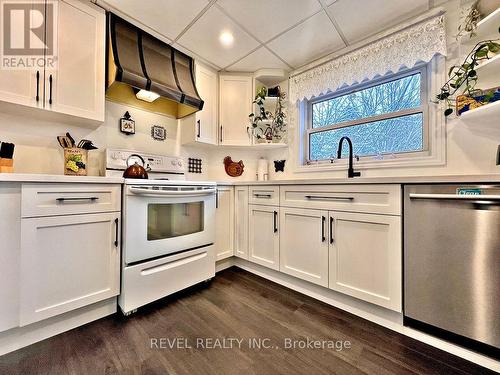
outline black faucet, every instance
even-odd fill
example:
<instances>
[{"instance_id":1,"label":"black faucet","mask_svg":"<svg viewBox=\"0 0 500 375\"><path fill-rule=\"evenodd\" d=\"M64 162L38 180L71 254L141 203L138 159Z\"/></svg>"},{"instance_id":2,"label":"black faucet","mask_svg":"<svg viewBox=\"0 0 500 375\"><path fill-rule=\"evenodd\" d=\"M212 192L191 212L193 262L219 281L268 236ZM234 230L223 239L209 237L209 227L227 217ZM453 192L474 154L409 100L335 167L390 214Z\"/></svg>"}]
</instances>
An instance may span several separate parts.
<instances>
[{"instance_id":1,"label":"black faucet","mask_svg":"<svg viewBox=\"0 0 500 375\"><path fill-rule=\"evenodd\" d=\"M350 138L346 136L345 136L340 139L337 152L337 158L341 160L342 149L342 145L344 140L347 140L349 147L349 159L348 174L348 178L358 177L362 174L359 172L355 172L353 168L353 147L352 142Z\"/></svg>"}]
</instances>

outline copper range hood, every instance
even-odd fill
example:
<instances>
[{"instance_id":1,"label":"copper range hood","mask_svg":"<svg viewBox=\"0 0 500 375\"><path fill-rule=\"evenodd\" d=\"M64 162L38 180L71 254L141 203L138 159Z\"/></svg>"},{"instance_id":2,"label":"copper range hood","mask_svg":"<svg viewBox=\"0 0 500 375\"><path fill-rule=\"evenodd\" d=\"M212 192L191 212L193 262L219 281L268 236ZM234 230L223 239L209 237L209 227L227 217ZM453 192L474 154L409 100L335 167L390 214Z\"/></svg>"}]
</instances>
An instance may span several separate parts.
<instances>
[{"instance_id":1,"label":"copper range hood","mask_svg":"<svg viewBox=\"0 0 500 375\"><path fill-rule=\"evenodd\" d=\"M179 118L185 117L202 109L204 103L196 90L194 75L194 60L190 57L119 17L109 11L107 21L108 36L107 41L107 83L106 98L112 101Z\"/></svg>"}]
</instances>

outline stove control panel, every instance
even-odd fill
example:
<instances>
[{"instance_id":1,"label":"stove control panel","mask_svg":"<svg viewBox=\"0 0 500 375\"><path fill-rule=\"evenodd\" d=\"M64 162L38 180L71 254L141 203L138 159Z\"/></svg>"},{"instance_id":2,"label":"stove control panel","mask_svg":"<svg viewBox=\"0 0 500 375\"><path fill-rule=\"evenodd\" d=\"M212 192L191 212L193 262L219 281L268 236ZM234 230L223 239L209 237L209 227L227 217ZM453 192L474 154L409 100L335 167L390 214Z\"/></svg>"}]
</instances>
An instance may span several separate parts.
<instances>
[{"instance_id":1,"label":"stove control panel","mask_svg":"<svg viewBox=\"0 0 500 375\"><path fill-rule=\"evenodd\" d=\"M129 150L107 149L106 152L106 169L125 170L127 167L127 161L131 155L138 155L144 159L145 165L147 167L153 172L174 173L180 174L185 172L184 162L183 162L182 158L173 156L149 154Z\"/></svg>"}]
</instances>

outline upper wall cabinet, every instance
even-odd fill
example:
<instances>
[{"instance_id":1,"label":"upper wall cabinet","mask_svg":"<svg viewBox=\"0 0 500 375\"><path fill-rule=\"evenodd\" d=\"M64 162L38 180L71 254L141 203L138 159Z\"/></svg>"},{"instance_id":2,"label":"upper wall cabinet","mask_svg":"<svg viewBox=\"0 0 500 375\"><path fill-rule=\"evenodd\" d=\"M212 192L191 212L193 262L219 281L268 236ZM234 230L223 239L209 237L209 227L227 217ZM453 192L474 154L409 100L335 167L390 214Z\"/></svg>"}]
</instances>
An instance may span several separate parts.
<instances>
[{"instance_id":1,"label":"upper wall cabinet","mask_svg":"<svg viewBox=\"0 0 500 375\"><path fill-rule=\"evenodd\" d=\"M55 55L40 57L46 62L29 70L9 69L0 69L0 101L43 109L52 113L67 115L81 119L104 122L105 92L105 12L93 4L74 0L61 0L54 4L57 10L54 27L52 40L44 39L43 44L55 46ZM40 2L32 2L34 11L43 13L47 7L40 7ZM52 33L46 24L46 32L42 33L48 38Z\"/></svg>"},{"instance_id":2,"label":"upper wall cabinet","mask_svg":"<svg viewBox=\"0 0 500 375\"><path fill-rule=\"evenodd\" d=\"M219 144L228 145L250 145L250 138L247 129L249 125L249 115L252 111L252 106L253 78L249 75L220 75L219 80Z\"/></svg>"},{"instance_id":3,"label":"upper wall cabinet","mask_svg":"<svg viewBox=\"0 0 500 375\"><path fill-rule=\"evenodd\" d=\"M203 109L188 117L181 119L182 144L189 144L202 143L216 145L217 143L218 126L217 117L217 96L218 98L217 76L216 72L196 62L195 68L196 84L197 91L204 102Z\"/></svg>"}]
</instances>

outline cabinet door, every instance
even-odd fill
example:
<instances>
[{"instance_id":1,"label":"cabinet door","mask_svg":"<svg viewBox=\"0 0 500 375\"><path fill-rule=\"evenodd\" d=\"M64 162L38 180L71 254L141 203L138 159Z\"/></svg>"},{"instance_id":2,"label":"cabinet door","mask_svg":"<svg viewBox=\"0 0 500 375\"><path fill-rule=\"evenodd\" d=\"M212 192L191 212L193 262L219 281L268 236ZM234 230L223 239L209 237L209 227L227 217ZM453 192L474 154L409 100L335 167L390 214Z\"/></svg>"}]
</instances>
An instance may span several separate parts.
<instances>
[{"instance_id":1,"label":"cabinet door","mask_svg":"<svg viewBox=\"0 0 500 375\"><path fill-rule=\"evenodd\" d=\"M235 221L234 219L235 227L235 256L245 259L248 259L248 209L249 186L237 186L235 189Z\"/></svg>"},{"instance_id":2,"label":"cabinet door","mask_svg":"<svg viewBox=\"0 0 500 375\"><path fill-rule=\"evenodd\" d=\"M234 195L232 187L217 187L216 232L216 241L215 245L216 251L216 260L224 259L234 255Z\"/></svg>"},{"instance_id":3,"label":"cabinet door","mask_svg":"<svg viewBox=\"0 0 500 375\"><path fill-rule=\"evenodd\" d=\"M44 73L43 62L41 66L30 69L0 69L0 101L3 101L15 104L19 104L32 107L43 107L43 91ZM35 12L31 12L31 17L41 11L39 6ZM31 0L26 1L30 3L34 6L35 2ZM43 55L39 61L44 62ZM14 22L19 21L14 19Z\"/></svg>"},{"instance_id":4,"label":"cabinet door","mask_svg":"<svg viewBox=\"0 0 500 375\"><path fill-rule=\"evenodd\" d=\"M307 281L326 287L328 286L328 240L327 227L328 211L287 208L280 208L280 225L281 229L280 240L280 271Z\"/></svg>"},{"instance_id":5,"label":"cabinet door","mask_svg":"<svg viewBox=\"0 0 500 375\"><path fill-rule=\"evenodd\" d=\"M120 254L118 241L119 237L119 213L106 213L100 214L77 215L21 219L21 228L20 321L22 326L54 316L115 296L119 294L120 266Z\"/></svg>"},{"instance_id":6,"label":"cabinet door","mask_svg":"<svg viewBox=\"0 0 500 375\"><path fill-rule=\"evenodd\" d=\"M250 138L247 129L249 125L249 115L252 111L252 76L221 75L219 81L220 98L219 121L220 126L219 131L219 143L226 145L246 145L250 144Z\"/></svg>"},{"instance_id":7,"label":"cabinet door","mask_svg":"<svg viewBox=\"0 0 500 375\"><path fill-rule=\"evenodd\" d=\"M402 271L401 262L402 256L401 233L401 218L397 216L340 212L330 212L331 228L333 235L330 240L329 273L329 288L378 305L397 311L401 311L402 285Z\"/></svg>"},{"instance_id":8,"label":"cabinet door","mask_svg":"<svg viewBox=\"0 0 500 375\"><path fill-rule=\"evenodd\" d=\"M58 64L56 70L47 70L45 74L45 108L58 112L97 121L104 121L105 91L104 71L105 67L105 17L104 12L89 4L73 0L58 1L57 36L57 50Z\"/></svg>"},{"instance_id":9,"label":"cabinet door","mask_svg":"<svg viewBox=\"0 0 500 375\"><path fill-rule=\"evenodd\" d=\"M211 144L217 144L217 73L196 63L196 85L199 95L204 101L204 105L203 110L196 113L195 136L196 142Z\"/></svg>"},{"instance_id":10,"label":"cabinet door","mask_svg":"<svg viewBox=\"0 0 500 375\"><path fill-rule=\"evenodd\" d=\"M249 239L248 260L279 271L279 208L277 207L254 205L249 205Z\"/></svg>"}]
</instances>

